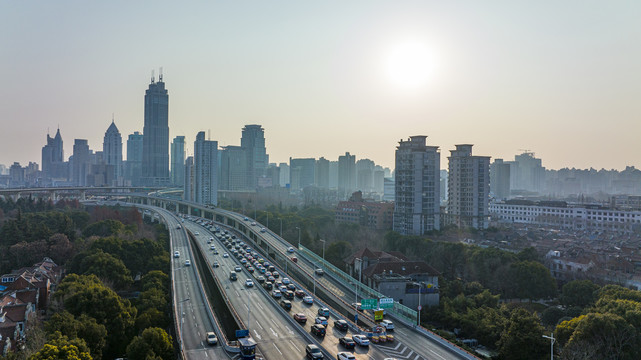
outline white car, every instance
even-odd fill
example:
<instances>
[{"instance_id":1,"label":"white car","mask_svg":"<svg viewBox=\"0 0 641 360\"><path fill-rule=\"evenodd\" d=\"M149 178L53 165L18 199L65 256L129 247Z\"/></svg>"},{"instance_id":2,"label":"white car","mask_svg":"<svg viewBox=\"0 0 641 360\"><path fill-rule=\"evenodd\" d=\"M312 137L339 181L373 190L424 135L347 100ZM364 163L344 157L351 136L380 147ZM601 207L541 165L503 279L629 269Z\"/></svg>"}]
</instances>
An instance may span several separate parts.
<instances>
[{"instance_id":1,"label":"white car","mask_svg":"<svg viewBox=\"0 0 641 360\"><path fill-rule=\"evenodd\" d=\"M353 335L352 337L355 343L359 345L360 346L369 346L369 339L364 335Z\"/></svg>"},{"instance_id":2,"label":"white car","mask_svg":"<svg viewBox=\"0 0 641 360\"><path fill-rule=\"evenodd\" d=\"M310 296L304 296L302 300L305 304L313 304L314 301L312 297Z\"/></svg>"},{"instance_id":3,"label":"white car","mask_svg":"<svg viewBox=\"0 0 641 360\"><path fill-rule=\"evenodd\" d=\"M199 235L199 232L197 231L193 234L197 236Z\"/></svg>"},{"instance_id":4,"label":"white car","mask_svg":"<svg viewBox=\"0 0 641 360\"><path fill-rule=\"evenodd\" d=\"M285 277L282 279L282 283L285 285L287 285L291 283L289 278Z\"/></svg>"},{"instance_id":5,"label":"white car","mask_svg":"<svg viewBox=\"0 0 641 360\"><path fill-rule=\"evenodd\" d=\"M189 259L185 260L185 266L190 266L191 264Z\"/></svg>"},{"instance_id":6,"label":"white car","mask_svg":"<svg viewBox=\"0 0 641 360\"><path fill-rule=\"evenodd\" d=\"M384 320L379 324L388 330L392 330L394 329L394 325L392 321L388 320Z\"/></svg>"},{"instance_id":7,"label":"white car","mask_svg":"<svg viewBox=\"0 0 641 360\"><path fill-rule=\"evenodd\" d=\"M223 258L228 258L229 256L229 254L228 253L224 253L223 256Z\"/></svg>"},{"instance_id":8,"label":"white car","mask_svg":"<svg viewBox=\"0 0 641 360\"><path fill-rule=\"evenodd\" d=\"M209 345L213 345L217 344L217 338L214 332L207 332L206 336L206 340Z\"/></svg>"},{"instance_id":9,"label":"white car","mask_svg":"<svg viewBox=\"0 0 641 360\"><path fill-rule=\"evenodd\" d=\"M352 353L346 352L339 352L337 355L337 359L340 360L354 360L356 359L354 355Z\"/></svg>"},{"instance_id":10,"label":"white car","mask_svg":"<svg viewBox=\"0 0 641 360\"><path fill-rule=\"evenodd\" d=\"M293 247L289 247L287 250L288 253L293 253L294 252L294 248Z\"/></svg>"},{"instance_id":11,"label":"white car","mask_svg":"<svg viewBox=\"0 0 641 360\"><path fill-rule=\"evenodd\" d=\"M252 226L256 226L257 225L256 222L252 222L251 224Z\"/></svg>"},{"instance_id":12,"label":"white car","mask_svg":"<svg viewBox=\"0 0 641 360\"><path fill-rule=\"evenodd\" d=\"M329 325L328 324L327 318L320 316L315 318L315 322L316 324L320 324L325 326Z\"/></svg>"},{"instance_id":13,"label":"white car","mask_svg":"<svg viewBox=\"0 0 641 360\"><path fill-rule=\"evenodd\" d=\"M262 227L264 228L261 228L260 232L263 233L267 232L266 231L266 228Z\"/></svg>"},{"instance_id":14,"label":"white car","mask_svg":"<svg viewBox=\"0 0 641 360\"><path fill-rule=\"evenodd\" d=\"M245 284L246 287L253 287L254 285L253 281L250 279L246 279Z\"/></svg>"},{"instance_id":15,"label":"white car","mask_svg":"<svg viewBox=\"0 0 641 360\"><path fill-rule=\"evenodd\" d=\"M174 253L174 257L177 258L181 257L180 256L180 253L177 249Z\"/></svg>"}]
</instances>

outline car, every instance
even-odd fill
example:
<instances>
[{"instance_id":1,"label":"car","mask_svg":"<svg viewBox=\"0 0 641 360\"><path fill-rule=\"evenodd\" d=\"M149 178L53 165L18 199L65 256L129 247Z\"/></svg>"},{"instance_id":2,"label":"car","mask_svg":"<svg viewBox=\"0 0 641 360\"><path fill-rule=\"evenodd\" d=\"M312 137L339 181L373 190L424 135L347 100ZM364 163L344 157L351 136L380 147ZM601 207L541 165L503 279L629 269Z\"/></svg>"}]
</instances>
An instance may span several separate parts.
<instances>
[{"instance_id":1,"label":"car","mask_svg":"<svg viewBox=\"0 0 641 360\"><path fill-rule=\"evenodd\" d=\"M302 297L306 296L305 292L302 290L299 289L294 291L295 296L299 298L304 298Z\"/></svg>"},{"instance_id":2,"label":"car","mask_svg":"<svg viewBox=\"0 0 641 360\"><path fill-rule=\"evenodd\" d=\"M356 344L357 344L364 347L369 346L369 339L364 335L353 335L352 338Z\"/></svg>"},{"instance_id":3,"label":"car","mask_svg":"<svg viewBox=\"0 0 641 360\"><path fill-rule=\"evenodd\" d=\"M271 290L273 287L272 283L268 281L264 283L263 286L266 290Z\"/></svg>"},{"instance_id":4,"label":"car","mask_svg":"<svg viewBox=\"0 0 641 360\"><path fill-rule=\"evenodd\" d=\"M274 289L272 292L272 296L275 298L281 298L282 296L281 292L279 291L281 290Z\"/></svg>"},{"instance_id":5,"label":"car","mask_svg":"<svg viewBox=\"0 0 641 360\"><path fill-rule=\"evenodd\" d=\"M319 347L313 344L308 344L306 347L306 356L310 359L323 359L324 357L323 353Z\"/></svg>"},{"instance_id":6,"label":"car","mask_svg":"<svg viewBox=\"0 0 641 360\"><path fill-rule=\"evenodd\" d=\"M324 274L324 270L320 268L317 268L315 271L316 274L320 276L323 276Z\"/></svg>"},{"instance_id":7,"label":"car","mask_svg":"<svg viewBox=\"0 0 641 360\"><path fill-rule=\"evenodd\" d=\"M267 278L270 282L274 283L275 282L275 278L272 276L268 276Z\"/></svg>"},{"instance_id":8,"label":"car","mask_svg":"<svg viewBox=\"0 0 641 360\"><path fill-rule=\"evenodd\" d=\"M296 291L296 286L293 284L288 284L287 287L288 290L292 291Z\"/></svg>"},{"instance_id":9,"label":"car","mask_svg":"<svg viewBox=\"0 0 641 360\"><path fill-rule=\"evenodd\" d=\"M317 312L318 315L320 316L327 317L325 318L329 317L330 313L328 308L319 308Z\"/></svg>"},{"instance_id":10,"label":"car","mask_svg":"<svg viewBox=\"0 0 641 360\"><path fill-rule=\"evenodd\" d=\"M207 344L212 345L213 345L217 344L218 340L214 332L207 332L206 334L206 338Z\"/></svg>"},{"instance_id":11,"label":"car","mask_svg":"<svg viewBox=\"0 0 641 360\"><path fill-rule=\"evenodd\" d=\"M262 284L266 281L265 277L263 276L258 276L257 279L258 282Z\"/></svg>"},{"instance_id":12,"label":"car","mask_svg":"<svg viewBox=\"0 0 641 360\"><path fill-rule=\"evenodd\" d=\"M294 298L294 293L292 291L288 290L284 292L283 295L286 299L290 299L290 300Z\"/></svg>"},{"instance_id":13,"label":"car","mask_svg":"<svg viewBox=\"0 0 641 360\"><path fill-rule=\"evenodd\" d=\"M282 285L278 286L279 285L275 284L278 289L279 290L284 294L287 290L287 288L286 287Z\"/></svg>"},{"instance_id":14,"label":"car","mask_svg":"<svg viewBox=\"0 0 641 360\"><path fill-rule=\"evenodd\" d=\"M179 225L175 228L179 230L182 229L181 225Z\"/></svg>"},{"instance_id":15,"label":"car","mask_svg":"<svg viewBox=\"0 0 641 360\"><path fill-rule=\"evenodd\" d=\"M293 256L295 257L291 257L291 260L295 263L297 263L298 260L297 257Z\"/></svg>"},{"instance_id":16,"label":"car","mask_svg":"<svg viewBox=\"0 0 641 360\"><path fill-rule=\"evenodd\" d=\"M216 248L214 244L211 244L210 246L210 250L215 250Z\"/></svg>"},{"instance_id":17,"label":"car","mask_svg":"<svg viewBox=\"0 0 641 360\"><path fill-rule=\"evenodd\" d=\"M320 324L315 324L311 326L311 333L315 335L323 337L326 335L326 331L325 326L324 326Z\"/></svg>"},{"instance_id":18,"label":"car","mask_svg":"<svg viewBox=\"0 0 641 360\"><path fill-rule=\"evenodd\" d=\"M236 281L237 279L237 275L236 273L232 271L229 276L230 281Z\"/></svg>"},{"instance_id":19,"label":"car","mask_svg":"<svg viewBox=\"0 0 641 360\"><path fill-rule=\"evenodd\" d=\"M313 299L311 296L307 295L308 296L304 296L302 300L305 304L313 304L314 300Z\"/></svg>"},{"instance_id":20,"label":"car","mask_svg":"<svg viewBox=\"0 0 641 360\"><path fill-rule=\"evenodd\" d=\"M379 324L382 326L387 330L392 330L394 329L394 325L392 321L388 320L384 320Z\"/></svg>"},{"instance_id":21,"label":"car","mask_svg":"<svg viewBox=\"0 0 641 360\"><path fill-rule=\"evenodd\" d=\"M177 258L181 257L180 256L180 253L177 249L174 253L174 257Z\"/></svg>"},{"instance_id":22,"label":"car","mask_svg":"<svg viewBox=\"0 0 641 360\"><path fill-rule=\"evenodd\" d=\"M185 266L190 266L191 264L190 260L188 259L186 260L185 261Z\"/></svg>"},{"instance_id":23,"label":"car","mask_svg":"<svg viewBox=\"0 0 641 360\"><path fill-rule=\"evenodd\" d=\"M214 240L213 236L212 238L211 236L208 241L209 242L213 242Z\"/></svg>"},{"instance_id":24,"label":"car","mask_svg":"<svg viewBox=\"0 0 641 360\"><path fill-rule=\"evenodd\" d=\"M339 352L337 355L337 360L354 360L356 359L354 355L352 353L346 352Z\"/></svg>"},{"instance_id":25,"label":"car","mask_svg":"<svg viewBox=\"0 0 641 360\"><path fill-rule=\"evenodd\" d=\"M219 253L215 248L213 252L214 255L218 255Z\"/></svg>"},{"instance_id":26,"label":"car","mask_svg":"<svg viewBox=\"0 0 641 360\"><path fill-rule=\"evenodd\" d=\"M325 326L329 324L328 323L327 318L320 316L319 316L315 318L315 322L316 324L320 324Z\"/></svg>"},{"instance_id":27,"label":"car","mask_svg":"<svg viewBox=\"0 0 641 360\"><path fill-rule=\"evenodd\" d=\"M251 223L252 226L256 226L257 225L256 222L251 222Z\"/></svg>"},{"instance_id":28,"label":"car","mask_svg":"<svg viewBox=\"0 0 641 360\"><path fill-rule=\"evenodd\" d=\"M193 233L195 234L194 235L198 236L199 235L200 235L198 231L197 231Z\"/></svg>"},{"instance_id":29,"label":"car","mask_svg":"<svg viewBox=\"0 0 641 360\"><path fill-rule=\"evenodd\" d=\"M237 272L241 272L242 270L240 266L237 266L233 269Z\"/></svg>"},{"instance_id":30,"label":"car","mask_svg":"<svg viewBox=\"0 0 641 360\"><path fill-rule=\"evenodd\" d=\"M244 217L244 221L248 221L250 219L248 217Z\"/></svg>"},{"instance_id":31,"label":"car","mask_svg":"<svg viewBox=\"0 0 641 360\"><path fill-rule=\"evenodd\" d=\"M294 253L294 248L292 247L288 247L287 252L290 253Z\"/></svg>"},{"instance_id":32,"label":"car","mask_svg":"<svg viewBox=\"0 0 641 360\"><path fill-rule=\"evenodd\" d=\"M291 283L290 279L286 277L285 276L282 280L282 283L285 285L287 285Z\"/></svg>"},{"instance_id":33,"label":"car","mask_svg":"<svg viewBox=\"0 0 641 360\"><path fill-rule=\"evenodd\" d=\"M265 229L264 227L260 229L261 234L262 233L265 233L266 231L266 227Z\"/></svg>"},{"instance_id":34,"label":"car","mask_svg":"<svg viewBox=\"0 0 641 360\"><path fill-rule=\"evenodd\" d=\"M223 258L228 258L229 256L229 254L228 253L224 253L223 256Z\"/></svg>"},{"instance_id":35,"label":"car","mask_svg":"<svg viewBox=\"0 0 641 360\"><path fill-rule=\"evenodd\" d=\"M218 262L214 262L213 264L213 268L218 268L220 266Z\"/></svg>"},{"instance_id":36,"label":"car","mask_svg":"<svg viewBox=\"0 0 641 360\"><path fill-rule=\"evenodd\" d=\"M288 300L282 300L280 304L284 309L288 311L291 310L292 306L291 302Z\"/></svg>"},{"instance_id":37,"label":"car","mask_svg":"<svg viewBox=\"0 0 641 360\"><path fill-rule=\"evenodd\" d=\"M305 324L307 320L307 318L305 314L303 313L295 313L293 317L298 323Z\"/></svg>"},{"instance_id":38,"label":"car","mask_svg":"<svg viewBox=\"0 0 641 360\"><path fill-rule=\"evenodd\" d=\"M341 331L347 331L348 329L348 325L347 321L341 319L339 320L334 321L334 327Z\"/></svg>"},{"instance_id":39,"label":"car","mask_svg":"<svg viewBox=\"0 0 641 360\"><path fill-rule=\"evenodd\" d=\"M243 258L243 259L240 260L240 263L244 265L245 264L247 263L247 260Z\"/></svg>"},{"instance_id":40,"label":"car","mask_svg":"<svg viewBox=\"0 0 641 360\"><path fill-rule=\"evenodd\" d=\"M278 271L274 271L273 270L272 275L274 278L279 278L280 274L279 275Z\"/></svg>"},{"instance_id":41,"label":"car","mask_svg":"<svg viewBox=\"0 0 641 360\"><path fill-rule=\"evenodd\" d=\"M362 306L362 304L358 302L353 303L351 305L359 311L363 311Z\"/></svg>"},{"instance_id":42,"label":"car","mask_svg":"<svg viewBox=\"0 0 641 360\"><path fill-rule=\"evenodd\" d=\"M250 279L246 279L245 284L246 287L253 287L254 285L253 281Z\"/></svg>"},{"instance_id":43,"label":"car","mask_svg":"<svg viewBox=\"0 0 641 360\"><path fill-rule=\"evenodd\" d=\"M254 267L250 266L248 266L247 269L250 273L254 273L255 269Z\"/></svg>"}]
</instances>

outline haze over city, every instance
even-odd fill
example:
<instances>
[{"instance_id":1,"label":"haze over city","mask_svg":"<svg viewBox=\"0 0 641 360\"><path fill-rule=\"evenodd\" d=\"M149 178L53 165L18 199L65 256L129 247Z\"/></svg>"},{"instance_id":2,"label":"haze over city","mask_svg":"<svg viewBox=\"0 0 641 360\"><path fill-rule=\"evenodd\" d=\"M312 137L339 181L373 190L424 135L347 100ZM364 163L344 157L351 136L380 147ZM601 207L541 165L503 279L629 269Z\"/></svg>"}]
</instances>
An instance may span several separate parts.
<instances>
[{"instance_id":1,"label":"haze over city","mask_svg":"<svg viewBox=\"0 0 641 360\"><path fill-rule=\"evenodd\" d=\"M637 98L641 81L641 50L640 3L583 1L523 3L506 2L367 1L308 3L279 2L186 4L163 2L144 4L124 2L95 3L53 2L5 2L0 13L0 76L5 84L0 91L0 163L38 161L48 128L52 137L59 125L65 141L65 156L71 155L74 138L88 139L91 148L99 148L114 113L115 122L123 135L143 130L143 97L153 70L162 67L170 98L169 113L170 138L183 134L190 145L198 131L211 129L211 139L222 145L238 144L240 128L247 123L263 125L271 162L286 162L290 156L335 158L347 151L393 169L395 145L410 135L428 135L428 144L438 146L445 155L455 144L472 143L477 154L508 159L528 148L550 168L618 168L641 165L638 159L641 106Z\"/></svg>"}]
</instances>

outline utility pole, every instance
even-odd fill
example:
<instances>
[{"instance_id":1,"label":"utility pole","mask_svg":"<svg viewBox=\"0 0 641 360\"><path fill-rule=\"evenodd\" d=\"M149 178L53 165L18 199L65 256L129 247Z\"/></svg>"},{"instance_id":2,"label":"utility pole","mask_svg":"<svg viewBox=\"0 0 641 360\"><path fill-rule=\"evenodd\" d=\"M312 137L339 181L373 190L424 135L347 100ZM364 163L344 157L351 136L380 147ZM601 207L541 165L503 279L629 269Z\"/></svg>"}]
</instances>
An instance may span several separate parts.
<instances>
[{"instance_id":1,"label":"utility pole","mask_svg":"<svg viewBox=\"0 0 641 360\"><path fill-rule=\"evenodd\" d=\"M542 337L548 339L550 339L551 343L550 344L550 351L551 351L550 355L551 355L550 359L553 360L554 358L554 344L556 339L554 338L553 331L550 336L543 335Z\"/></svg>"}]
</instances>

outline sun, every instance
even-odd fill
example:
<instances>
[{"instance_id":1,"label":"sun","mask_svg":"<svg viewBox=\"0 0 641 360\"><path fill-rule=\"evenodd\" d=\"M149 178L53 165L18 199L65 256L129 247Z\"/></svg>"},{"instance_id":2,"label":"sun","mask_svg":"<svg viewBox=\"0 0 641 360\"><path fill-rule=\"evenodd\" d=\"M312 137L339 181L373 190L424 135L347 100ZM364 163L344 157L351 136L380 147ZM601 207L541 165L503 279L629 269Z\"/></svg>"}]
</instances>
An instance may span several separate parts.
<instances>
[{"instance_id":1,"label":"sun","mask_svg":"<svg viewBox=\"0 0 641 360\"><path fill-rule=\"evenodd\" d=\"M433 55L425 44L418 42L404 42L392 48L386 59L385 66L386 74L390 80L398 86L403 88L414 89L419 88L426 85L434 75L435 63Z\"/></svg>"}]
</instances>

